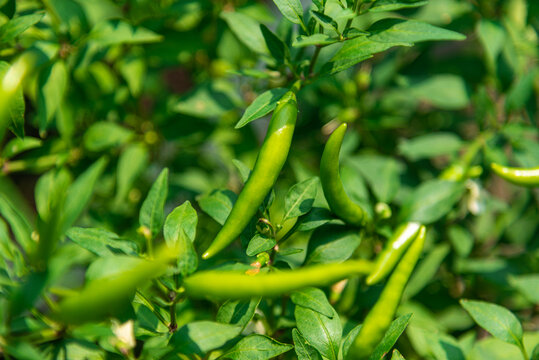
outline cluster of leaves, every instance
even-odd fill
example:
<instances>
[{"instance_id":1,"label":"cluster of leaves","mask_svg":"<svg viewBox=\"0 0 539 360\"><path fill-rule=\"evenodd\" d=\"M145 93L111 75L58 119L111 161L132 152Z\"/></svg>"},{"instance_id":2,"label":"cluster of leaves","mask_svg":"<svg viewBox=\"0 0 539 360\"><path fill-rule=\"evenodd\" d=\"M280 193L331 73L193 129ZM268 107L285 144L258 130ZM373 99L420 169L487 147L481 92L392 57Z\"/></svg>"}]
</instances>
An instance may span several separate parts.
<instances>
[{"instance_id":1,"label":"cluster of leaves","mask_svg":"<svg viewBox=\"0 0 539 360\"><path fill-rule=\"evenodd\" d=\"M0 359L179 359L183 358L262 359L343 359L383 286L368 287L355 277L326 288L308 288L276 298L259 298L243 301L190 298L182 287L182 279L203 269L234 269L251 273L343 261L352 258L373 259L396 226L405 221L418 221L430 227L424 253L406 289L398 315L370 359L445 359L538 359L537 309L539 302L539 192L507 184L488 171L490 162L527 167L539 165L539 75L538 52L539 6L534 1L516 0L325 0L223 1L197 0L81 1L0 0L0 163ZM271 111L294 79L305 84L298 94L299 117L291 153L277 184L237 243L212 260L198 260L226 219L254 161ZM342 151L341 177L349 196L368 211L374 223L361 231L345 225L329 211L317 174L324 139L341 121L351 124ZM32 59L28 72L6 107L2 100L6 81L23 59Z\"/></svg>"}]
</instances>

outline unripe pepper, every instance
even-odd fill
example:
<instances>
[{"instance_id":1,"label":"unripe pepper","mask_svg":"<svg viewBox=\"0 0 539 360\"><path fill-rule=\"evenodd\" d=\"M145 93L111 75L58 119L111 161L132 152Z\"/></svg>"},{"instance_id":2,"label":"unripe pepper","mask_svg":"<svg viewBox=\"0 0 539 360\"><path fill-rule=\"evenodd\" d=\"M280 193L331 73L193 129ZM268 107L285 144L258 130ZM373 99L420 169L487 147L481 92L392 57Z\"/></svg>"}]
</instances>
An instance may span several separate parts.
<instances>
[{"instance_id":1,"label":"unripe pepper","mask_svg":"<svg viewBox=\"0 0 539 360\"><path fill-rule=\"evenodd\" d=\"M295 93L291 89L280 99L271 119L267 133L252 171L247 181L223 226L210 246L202 256L205 260L212 257L238 238L256 212L275 183L282 168L287 158L291 143L298 112Z\"/></svg>"},{"instance_id":2,"label":"unripe pepper","mask_svg":"<svg viewBox=\"0 0 539 360\"><path fill-rule=\"evenodd\" d=\"M367 278L366 282L369 286L377 283L384 279L393 269L403 254L416 237L421 227L421 224L414 222L410 222L400 225L388 241L382 252L378 256L372 272Z\"/></svg>"},{"instance_id":3,"label":"unripe pepper","mask_svg":"<svg viewBox=\"0 0 539 360\"><path fill-rule=\"evenodd\" d=\"M407 251L390 277L381 294L378 300L365 319L359 332L351 347L347 358L357 360L368 358L384 336L394 317L406 285L419 258L422 252L426 236L426 228L422 225L418 234L413 243Z\"/></svg>"},{"instance_id":4,"label":"unripe pepper","mask_svg":"<svg viewBox=\"0 0 539 360\"><path fill-rule=\"evenodd\" d=\"M535 187L539 186L539 167L530 168L526 168L506 167L492 162L491 166L492 170L498 175L504 179L512 183L517 185L531 187Z\"/></svg>"},{"instance_id":5,"label":"unripe pepper","mask_svg":"<svg viewBox=\"0 0 539 360\"><path fill-rule=\"evenodd\" d=\"M307 287L312 286L316 287L330 285L342 279L363 274L368 274L372 269L372 263L365 260L350 260L344 262L311 266L295 270L284 270L258 274L253 276L241 272L212 270L198 272L186 278L183 284L187 296L194 297L207 297L223 299L237 299L264 296L277 296Z\"/></svg>"},{"instance_id":6,"label":"unripe pepper","mask_svg":"<svg viewBox=\"0 0 539 360\"><path fill-rule=\"evenodd\" d=\"M320 166L320 177L324 195L332 211L345 222L351 225L360 226L365 224L366 216L365 211L358 205L349 198L345 191L340 177L339 168L339 156L340 150L348 124L343 123L337 129L333 131L326 144L323 153Z\"/></svg>"}]
</instances>

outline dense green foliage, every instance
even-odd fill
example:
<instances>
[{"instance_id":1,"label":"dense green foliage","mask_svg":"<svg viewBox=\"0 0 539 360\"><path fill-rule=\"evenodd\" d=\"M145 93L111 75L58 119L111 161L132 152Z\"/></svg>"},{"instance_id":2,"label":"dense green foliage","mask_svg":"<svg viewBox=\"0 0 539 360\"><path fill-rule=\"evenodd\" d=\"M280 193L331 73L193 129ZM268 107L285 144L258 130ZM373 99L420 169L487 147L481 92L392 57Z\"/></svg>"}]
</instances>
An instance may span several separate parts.
<instances>
[{"instance_id":1,"label":"dense green foliage","mask_svg":"<svg viewBox=\"0 0 539 360\"><path fill-rule=\"evenodd\" d=\"M332 359L539 360L539 189L534 179L505 181L491 169L492 163L521 168L539 167L539 2L522 0L47 0L0 0L0 359ZM235 216L242 235L208 260L201 258L223 226L254 166L261 148L266 149L248 192L261 203L254 217ZM298 110L291 145L264 137L274 108L289 89L296 93ZM414 236L398 241L404 223L413 224ZM324 151L328 136L339 127L339 137ZM390 252L391 242L399 243L399 252Z\"/></svg>"}]
</instances>

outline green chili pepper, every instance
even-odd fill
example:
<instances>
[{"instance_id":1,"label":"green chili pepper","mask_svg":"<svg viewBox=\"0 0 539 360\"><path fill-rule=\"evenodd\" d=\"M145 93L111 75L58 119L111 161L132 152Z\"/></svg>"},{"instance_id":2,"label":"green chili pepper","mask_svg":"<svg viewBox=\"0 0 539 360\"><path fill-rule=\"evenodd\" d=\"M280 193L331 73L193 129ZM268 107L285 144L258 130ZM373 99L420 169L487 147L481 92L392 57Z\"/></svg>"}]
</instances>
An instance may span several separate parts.
<instances>
[{"instance_id":1,"label":"green chili pepper","mask_svg":"<svg viewBox=\"0 0 539 360\"><path fill-rule=\"evenodd\" d=\"M514 184L522 186L535 187L539 186L539 167L530 168L526 168L506 167L492 162L491 166L492 170L498 175L504 179Z\"/></svg>"},{"instance_id":2,"label":"green chili pepper","mask_svg":"<svg viewBox=\"0 0 539 360\"><path fill-rule=\"evenodd\" d=\"M342 142L347 128L347 124L343 122L337 129L333 131L326 144L323 153L320 166L320 177L324 195L328 203L331 210L344 221L351 225L361 226L365 224L366 214L364 210L350 199L346 193L342 184L339 171L339 155Z\"/></svg>"},{"instance_id":3,"label":"green chili pepper","mask_svg":"<svg viewBox=\"0 0 539 360\"><path fill-rule=\"evenodd\" d=\"M416 237L421 227L421 224L414 222L409 222L399 226L387 243L383 251L379 254L374 266L372 273L367 277L366 282L368 285L372 285L381 281L390 273L398 262L402 255Z\"/></svg>"},{"instance_id":4,"label":"green chili pepper","mask_svg":"<svg viewBox=\"0 0 539 360\"><path fill-rule=\"evenodd\" d=\"M370 355L381 340L392 322L404 290L414 268L421 254L424 244L426 236L426 228L422 225L418 234L413 243L407 251L392 274L374 307L369 312L349 352L349 359L362 359L366 358Z\"/></svg>"},{"instance_id":5,"label":"green chili pepper","mask_svg":"<svg viewBox=\"0 0 539 360\"><path fill-rule=\"evenodd\" d=\"M202 257L208 259L223 249L238 237L254 215L275 183L288 155L295 126L298 110L294 91L291 90L284 95L279 102L269 124L268 131L260 151L253 170L232 209L223 227Z\"/></svg>"},{"instance_id":6,"label":"green chili pepper","mask_svg":"<svg viewBox=\"0 0 539 360\"><path fill-rule=\"evenodd\" d=\"M53 314L54 318L65 324L80 324L88 322L100 321L123 312L135 293L136 289L150 280L165 274L171 261L175 261L179 255L179 249L164 247L156 252L155 260L133 259L133 264L128 268L108 276L91 281L79 292L65 298L59 303L57 311Z\"/></svg>"},{"instance_id":7,"label":"green chili pepper","mask_svg":"<svg viewBox=\"0 0 539 360\"><path fill-rule=\"evenodd\" d=\"M365 260L350 260L344 262L311 266L295 270L285 270L268 273L260 273L256 275L249 275L240 272L211 270L199 272L185 279L183 285L188 296L195 297L208 297L224 299L237 299L261 296L276 296L287 293L306 287L313 286L318 287L332 284L339 280L356 275L367 274L372 270L372 263Z\"/></svg>"}]
</instances>

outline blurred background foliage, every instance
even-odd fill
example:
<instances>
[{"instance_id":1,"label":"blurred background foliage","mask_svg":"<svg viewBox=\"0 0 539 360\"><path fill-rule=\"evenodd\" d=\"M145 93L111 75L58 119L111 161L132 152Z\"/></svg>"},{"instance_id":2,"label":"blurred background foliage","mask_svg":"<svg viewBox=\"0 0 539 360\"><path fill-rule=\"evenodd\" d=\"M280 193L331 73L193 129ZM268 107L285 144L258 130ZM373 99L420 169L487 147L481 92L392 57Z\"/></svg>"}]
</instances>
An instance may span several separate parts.
<instances>
[{"instance_id":1,"label":"blurred background foliage","mask_svg":"<svg viewBox=\"0 0 539 360\"><path fill-rule=\"evenodd\" d=\"M23 53L33 53L36 60L32 73L10 110L11 123L2 136L0 191L0 236L5 249L0 284L0 295L10 294L13 281L27 274L17 247L4 240L15 238L21 245L31 243L37 214L44 218L43 197L51 197L51 189L37 180L49 170L62 167L66 185L94 164L103 168L93 196L76 225L108 230L144 248L144 239L137 231L139 209L150 187L165 166L170 172L166 213L188 199L198 211L196 248L203 251L220 227L214 216L204 212L204 204L219 201L215 189L239 191L243 183L233 159L252 167L270 117L234 129L247 105L266 89L286 87L297 71L309 65L314 46L293 46L298 32L271 1L150 0L0 0L0 75ZM491 162L524 167L539 166L539 69L538 56L539 2L520 0L428 0L422 7L366 12L353 20L356 27L366 29L377 20L399 16L423 21L467 35L465 41L429 42L388 50L335 75L322 76L309 83L298 95L300 113L290 156L275 189L276 197L271 209L273 218L282 216L285 193L291 185L316 175L325 138L341 121L350 123L343 150L343 181L352 198L372 208L376 202L389 203L395 215L380 226L373 241L350 249L366 255L380 250L383 235L414 211L414 198L433 199L441 191L434 180L476 142L482 147L472 164L482 167L453 198L445 211L433 203L421 220L432 224L426 253L409 287L401 312L415 314L398 346L407 357L445 359L429 342L433 330L458 342L470 359L514 359L503 343L491 338L475 342L474 324L458 304L459 297L476 298L506 306L519 316L530 343L537 343L539 291L539 192L511 185L492 175L488 167ZM241 25L249 21L264 24L289 46L294 67L270 56ZM81 279L64 274L71 265L80 273L93 258L71 249L68 239L62 259L70 258L69 264L56 265L63 288L76 285ZM341 301L334 304L344 319L362 316L372 305L380 289L355 289L364 293L351 304ZM194 319L212 319L216 309L210 302L184 301L177 311L180 326ZM310 235L326 239L333 231L298 232L286 246L305 249ZM300 266L312 250L284 257L289 267ZM19 323L21 333L38 331L37 319ZM249 259L238 245L226 257L249 263ZM321 51L316 71L332 56L331 46ZM326 11L337 13L338 1L328 1ZM320 190L314 205L326 206ZM289 335L282 335L280 341L291 342Z\"/></svg>"}]
</instances>

